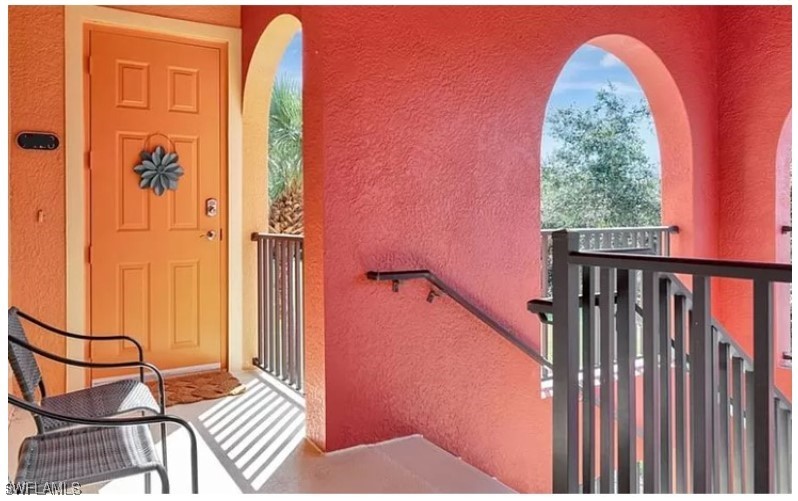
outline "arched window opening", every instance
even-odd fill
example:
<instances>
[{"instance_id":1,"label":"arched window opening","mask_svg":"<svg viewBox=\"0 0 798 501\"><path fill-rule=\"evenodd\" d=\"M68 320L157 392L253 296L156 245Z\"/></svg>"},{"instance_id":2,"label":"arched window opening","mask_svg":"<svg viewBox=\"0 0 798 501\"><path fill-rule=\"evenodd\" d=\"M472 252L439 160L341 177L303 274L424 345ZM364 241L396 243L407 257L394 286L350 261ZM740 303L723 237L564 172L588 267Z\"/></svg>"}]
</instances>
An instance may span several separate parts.
<instances>
[{"instance_id":1,"label":"arched window opening","mask_svg":"<svg viewBox=\"0 0 798 501\"><path fill-rule=\"evenodd\" d=\"M273 84L269 113L268 142L268 188L269 210L269 231L273 233L298 235L303 233L303 168L302 145L302 35L300 30L294 36L288 45L279 63Z\"/></svg>"},{"instance_id":2,"label":"arched window opening","mask_svg":"<svg viewBox=\"0 0 798 501\"><path fill-rule=\"evenodd\" d=\"M776 174L775 178L776 208L776 261L791 263L792 235L791 219L792 151L792 140L791 111L786 119L781 131L776 152ZM777 344L777 358L783 366L791 367L792 357L791 300L792 284L775 284L775 325Z\"/></svg>"},{"instance_id":3,"label":"arched window opening","mask_svg":"<svg viewBox=\"0 0 798 501\"><path fill-rule=\"evenodd\" d=\"M552 231L565 227L578 235L580 249L597 250L636 248L662 255L693 255L697 243L694 230L708 219L714 209L695 197L692 138L690 123L679 89L665 65L652 49L633 37L610 33L589 40L570 56L553 87L544 120L541 149L541 294L551 297L552 249ZM542 324L541 350L550 360L553 355L550 324ZM679 230L680 226L686 229L684 237ZM543 370L544 379L552 375Z\"/></svg>"},{"instance_id":4,"label":"arched window opening","mask_svg":"<svg viewBox=\"0 0 798 501\"><path fill-rule=\"evenodd\" d=\"M305 378L304 323L304 238L303 209L302 37L300 21L292 15L283 14L276 17L267 25L255 47L247 69L243 100L243 199L239 205L244 223L244 234L252 236L252 245L244 247L242 283L242 358L275 377L282 383L303 395Z\"/></svg>"},{"instance_id":5,"label":"arched window opening","mask_svg":"<svg viewBox=\"0 0 798 501\"><path fill-rule=\"evenodd\" d=\"M657 226L661 224L661 175L659 147L651 110L643 90L631 70L615 55L598 47L587 44L580 47L566 63L554 87L547 107L541 152L542 179L541 200L541 228L609 228Z\"/></svg>"}]
</instances>

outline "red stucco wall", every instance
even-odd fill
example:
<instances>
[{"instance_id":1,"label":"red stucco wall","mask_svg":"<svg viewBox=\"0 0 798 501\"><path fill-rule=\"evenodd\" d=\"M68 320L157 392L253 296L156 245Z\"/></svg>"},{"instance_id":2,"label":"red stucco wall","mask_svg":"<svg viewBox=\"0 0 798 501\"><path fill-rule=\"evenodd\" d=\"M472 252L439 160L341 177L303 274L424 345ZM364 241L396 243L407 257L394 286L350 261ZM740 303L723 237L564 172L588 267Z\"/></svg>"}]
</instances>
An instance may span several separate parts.
<instances>
[{"instance_id":1,"label":"red stucco wall","mask_svg":"<svg viewBox=\"0 0 798 501\"><path fill-rule=\"evenodd\" d=\"M307 342L325 362L323 405L308 405L309 420L321 423L323 444L330 450L417 432L519 490L541 492L550 490L551 454L549 402L538 399L538 367L444 297L429 305L424 300L427 290L420 284L407 284L395 295L386 284L369 283L365 271L428 267L504 323L537 345L536 320L524 310L525 302L539 293L539 147L546 103L558 73L576 47L600 35L619 34L637 38L659 57L680 91L689 123L693 151L687 154L672 141L662 155L676 160L678 196L666 201L666 223L681 226L677 246L683 254L715 256L717 224L717 9L661 7L534 7L512 8L304 7L294 14L302 20L305 51L305 162L308 280ZM242 7L245 55L275 13L274 8Z\"/></svg>"},{"instance_id":2,"label":"red stucco wall","mask_svg":"<svg viewBox=\"0 0 798 501\"><path fill-rule=\"evenodd\" d=\"M789 223L789 210L783 206L789 201L777 195L777 185L787 182L788 178L776 179L777 152L781 131L791 108L791 15L789 7L727 7L719 9L718 98L719 202L720 206L718 251L721 258L766 261L774 261L785 256L777 256L778 242L788 236L781 236L780 227ZM750 283L729 280L716 282L715 311L724 324L746 349L752 348L752 287ZM791 387L791 372L777 371L778 386L789 392ZM777 345L777 356L786 347Z\"/></svg>"}]
</instances>

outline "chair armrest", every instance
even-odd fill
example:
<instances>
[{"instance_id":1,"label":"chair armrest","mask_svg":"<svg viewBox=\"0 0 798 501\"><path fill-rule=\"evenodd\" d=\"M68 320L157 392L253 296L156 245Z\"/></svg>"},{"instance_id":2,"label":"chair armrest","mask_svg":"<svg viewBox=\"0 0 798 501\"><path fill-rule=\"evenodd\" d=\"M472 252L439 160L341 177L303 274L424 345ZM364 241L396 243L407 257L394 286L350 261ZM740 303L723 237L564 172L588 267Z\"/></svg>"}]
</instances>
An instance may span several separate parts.
<instances>
[{"instance_id":1,"label":"chair armrest","mask_svg":"<svg viewBox=\"0 0 798 501\"><path fill-rule=\"evenodd\" d=\"M89 362L71 359L50 353L40 348L25 342L18 338L9 336L8 341L31 351L45 358L65 364L79 367L98 368L120 368L139 367L142 371L146 368L153 372L158 380L158 384L160 396L160 408L162 415L165 411L165 388L163 376L157 367L149 363L141 361L121 362L106 363L100 362ZM142 382L143 380L143 371L142 373Z\"/></svg>"},{"instance_id":2,"label":"chair armrest","mask_svg":"<svg viewBox=\"0 0 798 501\"><path fill-rule=\"evenodd\" d=\"M130 336L124 335L93 336L73 333L57 328L31 316L16 308L17 315L34 324L42 328L55 334L70 338L92 341L112 341L125 340L131 342L136 346L139 356L139 361L143 361L143 349L139 341Z\"/></svg>"},{"instance_id":3,"label":"chair armrest","mask_svg":"<svg viewBox=\"0 0 798 501\"><path fill-rule=\"evenodd\" d=\"M8 400L9 404L35 414L58 420L76 424L103 427L110 427L146 425L171 422L185 428L189 435L192 454L192 467L196 469L197 443L195 432L188 422L176 416L166 414L115 418L90 418L73 416L59 413L44 409L38 405L28 402L8 393ZM192 493L198 493L198 479L195 470L192 476Z\"/></svg>"}]
</instances>

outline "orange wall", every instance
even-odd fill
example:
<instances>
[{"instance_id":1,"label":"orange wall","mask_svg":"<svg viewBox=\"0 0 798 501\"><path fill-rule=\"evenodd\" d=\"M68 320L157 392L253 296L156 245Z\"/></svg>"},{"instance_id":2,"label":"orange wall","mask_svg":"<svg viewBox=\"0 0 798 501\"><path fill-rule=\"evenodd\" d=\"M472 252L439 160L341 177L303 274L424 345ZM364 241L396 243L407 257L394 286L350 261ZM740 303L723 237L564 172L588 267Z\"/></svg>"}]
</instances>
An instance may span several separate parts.
<instances>
[{"instance_id":1,"label":"orange wall","mask_svg":"<svg viewBox=\"0 0 798 501\"><path fill-rule=\"evenodd\" d=\"M64 108L64 8L56 6L18 7L9 7L9 302L47 322L61 326L65 324L65 247ZM61 139L62 147L52 152L23 150L15 145L15 136L22 130L54 131ZM44 374L48 384L48 391L63 391L65 374L62 365L44 363ZM41 337L34 335L32 340L47 350L62 354L66 351L63 339L51 336ZM44 218L39 222L39 210Z\"/></svg>"},{"instance_id":2,"label":"orange wall","mask_svg":"<svg viewBox=\"0 0 798 501\"><path fill-rule=\"evenodd\" d=\"M64 326L66 313L65 266L65 237L64 82L64 6L9 6L9 276L9 302L56 326ZM208 7L156 6L152 7L124 7L146 13L228 26L240 26L240 6ZM22 130L39 130L55 132L61 139L61 148L54 152L39 152L21 149L15 145L15 136ZM44 363L48 390L53 393L63 391L65 375L62 365ZM33 341L54 353L65 354L65 345L62 339L40 336L33 331ZM39 210L43 218L39 222Z\"/></svg>"},{"instance_id":3,"label":"orange wall","mask_svg":"<svg viewBox=\"0 0 798 501\"><path fill-rule=\"evenodd\" d=\"M525 309L525 302L539 294L539 155L545 108L554 82L571 53L588 40L607 34L628 34L650 47L671 73L683 99L690 125L693 164L679 175L683 191L671 206L690 207L665 222L683 227L678 246L687 253L715 255L717 150L716 54L717 9L697 7L302 7L298 15L303 24L304 56L306 271L306 346L327 365L321 378L324 396L308 404L309 421L324 427L317 435L328 450L417 432L520 491L549 492L551 476L551 401L539 399L539 368L446 298L424 302L427 290L421 283L403 285L397 295L387 285L367 282L365 271L428 267L502 322L537 345L537 322ZM276 9L246 5L241 8L245 61Z\"/></svg>"},{"instance_id":4,"label":"orange wall","mask_svg":"<svg viewBox=\"0 0 798 501\"><path fill-rule=\"evenodd\" d=\"M231 27L241 27L240 6L233 5L217 6L209 5L173 6L149 6L137 5L135 6L116 6L117 9L132 11L146 14L185 20Z\"/></svg>"}]
</instances>

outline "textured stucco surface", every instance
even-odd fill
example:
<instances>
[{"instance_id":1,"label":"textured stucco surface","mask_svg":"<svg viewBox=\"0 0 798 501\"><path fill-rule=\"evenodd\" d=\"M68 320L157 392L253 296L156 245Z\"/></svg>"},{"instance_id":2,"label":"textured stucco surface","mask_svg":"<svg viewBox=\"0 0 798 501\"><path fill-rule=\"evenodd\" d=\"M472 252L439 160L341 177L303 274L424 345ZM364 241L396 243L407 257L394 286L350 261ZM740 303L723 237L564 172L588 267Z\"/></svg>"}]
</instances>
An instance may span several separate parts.
<instances>
[{"instance_id":1,"label":"textured stucco surface","mask_svg":"<svg viewBox=\"0 0 798 501\"><path fill-rule=\"evenodd\" d=\"M129 6L113 6L119 9L177 19L231 27L241 27L241 7L237 5L200 5L180 6L158 5L154 6L136 5Z\"/></svg>"},{"instance_id":2,"label":"textured stucco surface","mask_svg":"<svg viewBox=\"0 0 798 501\"><path fill-rule=\"evenodd\" d=\"M691 132L663 130L658 124L666 166L665 223L680 225L677 247L682 255L775 260L777 219L775 166L778 137L790 107L790 8L615 7L423 8L395 7L313 7L285 8L241 7L245 64L270 18L287 11L302 20L305 50L306 294L309 434L328 450L417 433L520 491L548 492L551 472L551 401L539 399L538 367L444 297L429 305L422 284L407 284L395 295L387 284L368 283L362 275L369 269L427 267L536 346L538 327L523 305L539 291L539 150L545 107L558 73L576 47L601 35L626 35L639 41L660 59L680 93ZM63 133L63 7L10 7L10 300L56 324L64 322L64 150L49 154L26 153L11 144L17 130L39 128ZM732 283L718 283L714 294L715 310L744 346L749 346L750 293ZM170 17L190 16L179 7L167 7ZM235 16L226 11L217 24L228 25ZM692 152L685 154L683 137L690 137ZM56 385L64 372L50 371Z\"/></svg>"},{"instance_id":3,"label":"textured stucco surface","mask_svg":"<svg viewBox=\"0 0 798 501\"><path fill-rule=\"evenodd\" d=\"M9 302L46 321L62 327L65 322L65 300L64 135L63 30L64 8L56 6L13 6L9 11ZM23 150L15 145L15 136L23 130L55 132L61 139L61 147L55 151ZM42 361L49 392L64 391L63 365ZM63 354L65 346L62 338L32 332L32 341L46 350Z\"/></svg>"},{"instance_id":4,"label":"textured stucco surface","mask_svg":"<svg viewBox=\"0 0 798 501\"><path fill-rule=\"evenodd\" d=\"M719 218L719 257L726 259L773 261L784 257L777 254L778 241L787 237L780 234L781 225L789 224L788 200L777 195L777 187L789 182L788 171L783 168L781 180L776 177L777 152L781 131L791 108L791 11L789 7L724 7L719 10L718 94L719 206L723 208ZM717 282L714 305L721 320L746 349L751 349L752 288L750 283L728 280ZM789 391L792 375L786 371L777 371L777 381L780 386Z\"/></svg>"},{"instance_id":5,"label":"textured stucco surface","mask_svg":"<svg viewBox=\"0 0 798 501\"><path fill-rule=\"evenodd\" d=\"M539 149L546 102L561 68L576 47L601 35L619 34L636 38L662 61L681 94L690 127L688 136L693 151L685 155L683 139L664 141L680 192L666 208L667 223L683 227L677 245L684 254L714 255L716 216L716 44L717 10L710 8L546 7L506 8L304 7L296 15L302 20L305 56L305 140L308 355L324 361L323 406L308 405L308 420L323 423L324 446L333 449L417 432L520 491L548 492L551 468L550 402L538 399L538 367L444 297L428 305L423 284L407 284L395 295L387 284L371 284L363 276L367 270L427 267L536 346L538 337L536 320L524 310L525 302L539 293ZM275 14L274 8L242 7L245 65L253 42Z\"/></svg>"}]
</instances>

